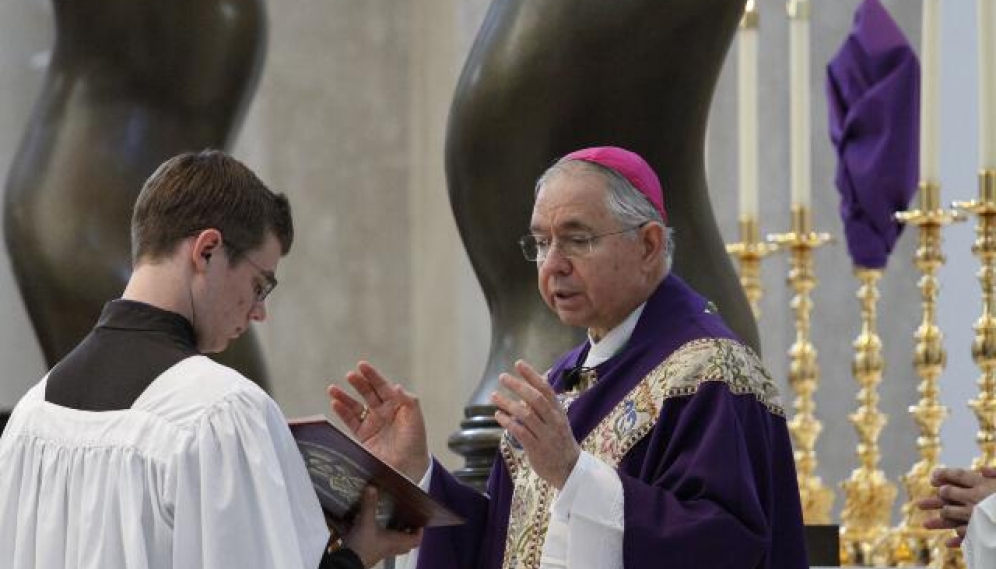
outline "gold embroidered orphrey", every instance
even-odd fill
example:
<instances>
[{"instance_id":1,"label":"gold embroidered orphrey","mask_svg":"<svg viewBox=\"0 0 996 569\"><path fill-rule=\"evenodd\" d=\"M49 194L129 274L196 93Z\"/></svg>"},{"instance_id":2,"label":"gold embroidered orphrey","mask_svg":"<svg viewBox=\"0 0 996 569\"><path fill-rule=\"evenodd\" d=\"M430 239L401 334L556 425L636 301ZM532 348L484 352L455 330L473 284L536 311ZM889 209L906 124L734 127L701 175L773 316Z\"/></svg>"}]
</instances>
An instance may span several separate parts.
<instances>
[{"instance_id":1,"label":"gold embroidered orphrey","mask_svg":"<svg viewBox=\"0 0 996 569\"><path fill-rule=\"evenodd\" d=\"M615 468L630 449L653 429L665 399L693 395L704 382L723 381L735 395L752 395L772 413L784 417L784 412L775 385L756 354L748 347L734 340L709 338L689 342L674 352L639 382L592 431L581 443L581 448L600 460ZM502 569L535 569L539 567L542 549L549 521L549 510L558 492L531 469L524 451L508 437L507 432L502 437L500 451L514 485ZM564 405L569 405L578 395L567 397Z\"/></svg>"}]
</instances>

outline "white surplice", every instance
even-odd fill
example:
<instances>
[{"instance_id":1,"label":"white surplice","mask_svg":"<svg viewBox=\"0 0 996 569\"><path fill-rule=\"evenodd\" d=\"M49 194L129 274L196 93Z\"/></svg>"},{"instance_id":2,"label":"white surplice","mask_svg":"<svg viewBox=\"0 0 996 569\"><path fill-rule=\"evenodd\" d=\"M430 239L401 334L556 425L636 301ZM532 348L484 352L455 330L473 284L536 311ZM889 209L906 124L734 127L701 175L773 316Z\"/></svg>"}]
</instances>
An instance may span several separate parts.
<instances>
[{"instance_id":1,"label":"white surplice","mask_svg":"<svg viewBox=\"0 0 996 569\"><path fill-rule=\"evenodd\" d=\"M12 569L190 569L236 567L240 569L317 568L329 535L317 498L283 415L271 397L238 373L201 355L180 361L156 379L129 409L97 412L65 408L45 401L45 379L29 391L16 407L0 443L0 566Z\"/></svg>"},{"instance_id":2,"label":"white surplice","mask_svg":"<svg viewBox=\"0 0 996 569\"><path fill-rule=\"evenodd\" d=\"M965 538L961 546L968 569L986 569L996 567L996 494L992 494L976 505L973 509Z\"/></svg>"}]
</instances>

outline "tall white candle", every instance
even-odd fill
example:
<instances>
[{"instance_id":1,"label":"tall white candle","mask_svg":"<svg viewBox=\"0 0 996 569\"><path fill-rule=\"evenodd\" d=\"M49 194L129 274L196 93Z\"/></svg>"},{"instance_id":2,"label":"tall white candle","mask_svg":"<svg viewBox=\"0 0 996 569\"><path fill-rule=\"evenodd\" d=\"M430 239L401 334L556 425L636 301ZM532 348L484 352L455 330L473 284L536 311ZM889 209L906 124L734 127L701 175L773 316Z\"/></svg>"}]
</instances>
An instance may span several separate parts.
<instances>
[{"instance_id":1,"label":"tall white candle","mask_svg":"<svg viewBox=\"0 0 996 569\"><path fill-rule=\"evenodd\" d=\"M996 34L996 8L992 0L977 0L978 18L978 69L979 91L979 145L980 169L987 170L996 169Z\"/></svg>"},{"instance_id":2,"label":"tall white candle","mask_svg":"<svg viewBox=\"0 0 996 569\"><path fill-rule=\"evenodd\" d=\"M757 219L758 211L758 116L758 20L753 0L749 0L738 33L738 122L739 144L739 176L740 184L739 203L741 219Z\"/></svg>"},{"instance_id":3,"label":"tall white candle","mask_svg":"<svg viewBox=\"0 0 996 569\"><path fill-rule=\"evenodd\" d=\"M806 207L810 207L811 163L810 120L809 7L809 0L789 0L788 7L790 23L790 171L792 204Z\"/></svg>"},{"instance_id":4,"label":"tall white candle","mask_svg":"<svg viewBox=\"0 0 996 569\"><path fill-rule=\"evenodd\" d=\"M923 182L939 182L939 154L938 150L939 128L939 102L938 97L940 85L939 81L940 0L923 0L921 47L921 89L920 112L920 173L919 179ZM980 4L990 3L990 0L979 0Z\"/></svg>"}]
</instances>

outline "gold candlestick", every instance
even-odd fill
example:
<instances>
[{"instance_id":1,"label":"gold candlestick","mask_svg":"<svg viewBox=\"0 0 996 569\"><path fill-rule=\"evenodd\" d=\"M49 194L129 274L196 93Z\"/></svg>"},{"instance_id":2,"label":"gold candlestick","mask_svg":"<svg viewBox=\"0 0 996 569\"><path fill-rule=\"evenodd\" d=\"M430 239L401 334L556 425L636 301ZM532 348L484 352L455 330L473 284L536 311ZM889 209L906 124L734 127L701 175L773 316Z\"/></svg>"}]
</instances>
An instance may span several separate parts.
<instances>
[{"instance_id":1,"label":"gold candlestick","mask_svg":"<svg viewBox=\"0 0 996 569\"><path fill-rule=\"evenodd\" d=\"M760 275L760 265L762 259L774 251L774 247L760 240L757 220L752 217L741 217L739 221L740 233L740 242L733 243L726 245L727 253L738 259L740 271L740 281L756 319L760 317L759 303L763 293Z\"/></svg>"},{"instance_id":2,"label":"gold candlestick","mask_svg":"<svg viewBox=\"0 0 996 569\"><path fill-rule=\"evenodd\" d=\"M960 547L956 547L952 548L945 545L945 541L956 534L953 530L942 532L942 533L933 543L931 563L927 566L931 569L966 569L965 561Z\"/></svg>"},{"instance_id":3,"label":"gold candlestick","mask_svg":"<svg viewBox=\"0 0 996 569\"><path fill-rule=\"evenodd\" d=\"M810 316L812 308L811 293L818 282L813 271L812 250L830 242L829 234L812 232L811 213L806 206L792 205L792 232L772 235L767 240L780 249L788 249L791 255L788 282L795 294L791 302L795 315L796 338L788 353L790 361L789 382L796 395L793 405L795 413L788 425L796 448L794 453L804 520L807 524L830 524L830 511L834 497L832 491L824 485L819 477L815 475L817 464L815 445L823 426L815 417L815 402L813 396L818 386L819 372L816 360L817 352L810 340Z\"/></svg>"},{"instance_id":4,"label":"gold candlestick","mask_svg":"<svg viewBox=\"0 0 996 569\"><path fill-rule=\"evenodd\" d=\"M861 284L857 295L861 303L862 331L854 342L855 354L852 366L853 373L861 387L858 394L859 409L848 417L858 431L859 441L857 452L860 464L841 485L845 492L845 504L841 516L840 544L841 550L841 564L866 566L881 563L876 547L887 532L892 505L896 495L896 486L887 480L878 466L879 456L878 437L887 420L877 407L878 399L877 386L881 379L884 365L881 355L881 342L876 330L878 290L877 285L883 270L856 267L855 273Z\"/></svg>"},{"instance_id":5,"label":"gold candlestick","mask_svg":"<svg viewBox=\"0 0 996 569\"><path fill-rule=\"evenodd\" d=\"M918 388L921 398L917 404L909 408L921 432L916 442L921 459L902 478L908 501L902 506L901 522L891 533L888 545L889 565L902 566L924 566L931 561L933 544L943 532L924 529L923 524L929 515L916 507L916 502L933 494L935 490L930 483L931 472L938 467L941 448L939 432L949 410L940 403L937 381L945 367L946 353L943 343L943 334L936 324L936 303L939 287L935 273L946 262L941 246L941 231L944 226L964 219L960 214L940 208L940 186L934 182L921 182L919 186L919 203L917 209L896 214L897 220L919 227L919 245L915 254L915 264L922 274L919 284L922 301L922 321L915 334L915 347L914 366L921 381Z\"/></svg>"},{"instance_id":6,"label":"gold candlestick","mask_svg":"<svg viewBox=\"0 0 996 569\"><path fill-rule=\"evenodd\" d=\"M972 464L974 468L996 465L996 378L996 323L993 288L996 284L996 170L982 170L979 175L979 199L967 202L955 202L955 208L977 215L976 240L972 248L973 254L979 258L981 266L977 274L982 290L982 314L974 326L975 336L972 347L973 360L982 373L978 381L979 396L968 403L976 414L980 427L977 438L981 453Z\"/></svg>"}]
</instances>

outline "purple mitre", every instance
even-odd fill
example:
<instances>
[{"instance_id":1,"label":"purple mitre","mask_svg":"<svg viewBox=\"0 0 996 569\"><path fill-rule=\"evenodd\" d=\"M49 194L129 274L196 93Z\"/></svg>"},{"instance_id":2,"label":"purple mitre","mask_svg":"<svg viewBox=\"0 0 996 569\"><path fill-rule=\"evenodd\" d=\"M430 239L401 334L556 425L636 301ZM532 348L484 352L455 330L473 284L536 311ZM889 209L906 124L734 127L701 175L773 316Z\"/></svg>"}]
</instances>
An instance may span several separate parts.
<instances>
[{"instance_id":1,"label":"purple mitre","mask_svg":"<svg viewBox=\"0 0 996 569\"><path fill-rule=\"evenodd\" d=\"M852 31L827 67L827 88L830 135L839 156L835 182L841 195L840 212L844 225L849 252L855 265L870 268L883 268L903 227L895 218L895 213L906 209L917 188L920 78L919 61L904 35L878 0L863 0L856 12Z\"/></svg>"}]
</instances>

